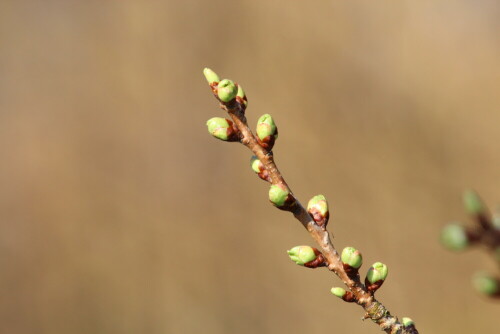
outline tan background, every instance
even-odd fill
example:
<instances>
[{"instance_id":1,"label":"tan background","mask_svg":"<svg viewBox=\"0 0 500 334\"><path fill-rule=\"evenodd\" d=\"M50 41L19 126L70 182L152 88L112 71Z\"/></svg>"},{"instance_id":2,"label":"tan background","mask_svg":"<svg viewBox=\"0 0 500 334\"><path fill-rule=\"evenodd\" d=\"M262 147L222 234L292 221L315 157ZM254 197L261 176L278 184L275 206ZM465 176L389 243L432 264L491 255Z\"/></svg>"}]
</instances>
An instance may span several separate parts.
<instances>
[{"instance_id":1,"label":"tan background","mask_svg":"<svg viewBox=\"0 0 500 334\"><path fill-rule=\"evenodd\" d=\"M473 271L493 266L481 250L451 255L436 242L441 227L451 219L466 220L460 201L461 190L472 185L493 205L500 202L500 115L499 111L500 59L500 7L498 1L295 1L189 1L0 1L0 325L1 334L50 333L218 333L379 333L375 325L360 321L361 309L341 302L328 292L339 281L325 270L308 270L291 264L284 250L311 240L292 216L274 209L267 201L267 187L248 168L249 152L240 145L217 142L206 133L205 120L221 114L200 72L206 65L243 84L249 97L248 118L253 125L260 114L272 112L281 130L275 151L279 166L303 203L316 193L325 193L333 209L331 225L338 249L351 244L362 250L367 265L380 259L390 266L390 276L378 295L395 315L413 317L422 333L493 333L497 327L499 306L481 299L468 285Z\"/></svg>"}]
</instances>

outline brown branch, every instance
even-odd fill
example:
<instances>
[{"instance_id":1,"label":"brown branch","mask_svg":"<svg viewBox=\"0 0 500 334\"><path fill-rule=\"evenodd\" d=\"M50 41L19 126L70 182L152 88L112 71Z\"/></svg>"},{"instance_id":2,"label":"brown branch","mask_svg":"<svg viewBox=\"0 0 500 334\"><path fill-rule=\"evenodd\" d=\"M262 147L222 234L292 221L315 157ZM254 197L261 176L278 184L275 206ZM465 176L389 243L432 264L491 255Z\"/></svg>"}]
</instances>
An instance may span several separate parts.
<instances>
[{"instance_id":1,"label":"brown branch","mask_svg":"<svg viewBox=\"0 0 500 334\"><path fill-rule=\"evenodd\" d=\"M387 333L396 334L418 334L417 330L413 324L405 326L395 317L379 302L374 298L374 291L369 291L361 281L356 269L354 274L347 272L340 257L332 242L331 237L325 225L320 226L307 211L293 194L276 165L274 159L272 151L266 149L259 143L259 139L254 135L248 126L245 115L246 104L238 97L228 102L221 101L218 96L216 82L211 86L215 96L219 101L222 109L227 111L240 134L240 142L250 149L256 157L260 160L268 174L268 179L272 185L278 185L290 193L292 199L290 204L280 209L292 212L294 216L306 229L320 247L328 269L336 274L344 283L350 291L348 299L355 302L363 308L365 312L364 319L370 319L377 324Z\"/></svg>"}]
</instances>

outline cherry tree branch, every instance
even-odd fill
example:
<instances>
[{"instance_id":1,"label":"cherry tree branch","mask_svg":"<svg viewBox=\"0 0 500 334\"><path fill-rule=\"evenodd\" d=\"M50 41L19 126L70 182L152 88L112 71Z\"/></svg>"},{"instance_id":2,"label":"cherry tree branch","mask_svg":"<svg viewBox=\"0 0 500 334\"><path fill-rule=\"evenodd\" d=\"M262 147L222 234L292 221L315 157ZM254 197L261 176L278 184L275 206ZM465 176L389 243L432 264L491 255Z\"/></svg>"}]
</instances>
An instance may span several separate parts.
<instances>
[{"instance_id":1,"label":"cherry tree branch","mask_svg":"<svg viewBox=\"0 0 500 334\"><path fill-rule=\"evenodd\" d=\"M492 217L487 207L477 193L471 190L466 190L463 195L463 200L465 209L472 219L474 224L467 226L461 223L451 223L444 227L441 234L441 241L445 247L453 251L461 251L473 247L482 247L488 251L496 263L500 266L500 215L495 215ZM472 282L475 289L480 293L492 299L500 299L500 271L496 274L491 274L484 272L477 272L473 277Z\"/></svg>"},{"instance_id":2,"label":"cherry tree branch","mask_svg":"<svg viewBox=\"0 0 500 334\"><path fill-rule=\"evenodd\" d=\"M204 73L216 98L220 103L220 107L227 112L231 120L224 120L217 118L210 119L207 124L210 132L219 139L230 141L238 141L251 150L255 157L256 167L254 168L260 177L271 184L270 197L271 202L279 209L291 212L294 216L304 227L319 246L321 252L307 246L299 246L289 251L290 257L306 267L326 267L340 278L349 290L338 288L332 289L332 293L348 302L354 302L362 307L365 312L364 319L370 319L387 333L396 334L414 334L419 333L410 318L403 318L401 322L386 309L374 296L375 292L383 283L387 274L387 267L379 262L373 265L370 269L363 285L358 272L362 260L361 255L358 251L351 247L344 249L341 257L332 243L332 237L327 229L328 213L326 201L321 194L311 200L307 211L295 196L277 167L273 157L272 148L277 137L277 129L270 115L263 115L259 121L256 136L249 128L245 115L247 100L241 87L226 79L221 81L213 71L205 68Z\"/></svg>"}]
</instances>

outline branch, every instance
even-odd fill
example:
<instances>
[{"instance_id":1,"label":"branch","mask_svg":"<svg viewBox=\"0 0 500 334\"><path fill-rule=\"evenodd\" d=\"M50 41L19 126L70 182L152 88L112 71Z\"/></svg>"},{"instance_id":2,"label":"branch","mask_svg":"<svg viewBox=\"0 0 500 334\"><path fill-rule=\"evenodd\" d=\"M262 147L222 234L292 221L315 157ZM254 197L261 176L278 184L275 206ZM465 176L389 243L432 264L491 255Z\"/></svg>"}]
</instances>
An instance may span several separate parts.
<instances>
[{"instance_id":1,"label":"branch","mask_svg":"<svg viewBox=\"0 0 500 334\"><path fill-rule=\"evenodd\" d=\"M463 198L464 206L467 212L471 217L474 223L471 227L460 223L452 223L444 227L441 234L441 242L447 248L453 251L459 251L464 250L470 247L484 247L500 267L500 216L491 217L487 207L477 193L471 190L464 192ZM500 299L500 272L495 275L484 272L478 272L473 277L472 283L475 289L480 293L492 299Z\"/></svg>"},{"instance_id":2,"label":"branch","mask_svg":"<svg viewBox=\"0 0 500 334\"><path fill-rule=\"evenodd\" d=\"M248 126L245 114L247 99L242 87L227 79L221 80L211 69L205 69L204 74L215 96L220 103L220 107L227 112L231 119L213 118L207 122L209 132L217 138L226 141L239 141L253 152L252 169L264 180L271 184L269 195L270 201L279 209L291 212L294 216L306 229L319 246L322 252L308 246L299 246L292 248L289 252L290 258L300 265L312 268L325 267L336 274L344 283L349 291L342 288L332 288L332 293L347 302L354 302L362 307L365 312L364 319L370 319L377 324L387 333L396 334L419 334L411 318L403 318L401 322L388 311L374 296L375 292L383 283L387 276L387 266L379 262L375 263L368 271L364 285L361 281L358 271L362 263L361 253L352 247L345 248L340 256L333 244L327 226L329 215L327 202L323 195L314 196L309 202L307 211L295 196L278 169L274 160L272 149L277 137L277 128L271 116L266 114L259 119L255 136Z\"/></svg>"}]
</instances>

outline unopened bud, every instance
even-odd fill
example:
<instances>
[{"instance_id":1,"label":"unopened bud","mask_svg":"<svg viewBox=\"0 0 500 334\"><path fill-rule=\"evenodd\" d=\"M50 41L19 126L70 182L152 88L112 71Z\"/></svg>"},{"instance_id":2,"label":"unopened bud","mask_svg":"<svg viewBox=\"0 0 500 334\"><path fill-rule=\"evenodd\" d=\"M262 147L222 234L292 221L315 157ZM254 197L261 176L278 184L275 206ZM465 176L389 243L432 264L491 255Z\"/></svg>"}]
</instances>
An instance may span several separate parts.
<instances>
[{"instance_id":1,"label":"unopened bud","mask_svg":"<svg viewBox=\"0 0 500 334\"><path fill-rule=\"evenodd\" d=\"M469 240L466 231L465 227L457 223L453 223L446 226L442 229L441 236L440 240L443 245L450 250L457 251L465 249L469 244Z\"/></svg>"},{"instance_id":2,"label":"unopened bud","mask_svg":"<svg viewBox=\"0 0 500 334\"><path fill-rule=\"evenodd\" d=\"M354 296L351 291L346 291L346 290L340 287L334 287L331 289L331 293L336 296L348 302L354 302L355 300Z\"/></svg>"},{"instance_id":3,"label":"unopened bud","mask_svg":"<svg viewBox=\"0 0 500 334\"><path fill-rule=\"evenodd\" d=\"M411 318L407 317L403 317L401 320L402 323L405 328L407 328L411 326L414 326L414 322Z\"/></svg>"},{"instance_id":4,"label":"unopened bud","mask_svg":"<svg viewBox=\"0 0 500 334\"><path fill-rule=\"evenodd\" d=\"M334 287L331 289L331 293L336 296L340 298L341 298L346 294L346 290L340 287Z\"/></svg>"},{"instance_id":5,"label":"unopened bud","mask_svg":"<svg viewBox=\"0 0 500 334\"><path fill-rule=\"evenodd\" d=\"M319 226L326 227L329 217L329 211L328 204L324 195L315 195L308 203L307 210L314 220Z\"/></svg>"},{"instance_id":6,"label":"unopened bud","mask_svg":"<svg viewBox=\"0 0 500 334\"><path fill-rule=\"evenodd\" d=\"M224 80L220 81L217 87L217 94L219 99L224 102L229 102L235 98L237 94L238 89L234 82L228 79L222 79Z\"/></svg>"},{"instance_id":7,"label":"unopened bud","mask_svg":"<svg viewBox=\"0 0 500 334\"><path fill-rule=\"evenodd\" d=\"M278 132L277 127L271 115L267 114L263 114L259 119L258 118L256 131L259 143L263 147L268 150L271 150L274 145L275 141L278 137Z\"/></svg>"},{"instance_id":8,"label":"unopened bud","mask_svg":"<svg viewBox=\"0 0 500 334\"><path fill-rule=\"evenodd\" d=\"M270 187L269 194L269 199L272 203L275 206L281 209L288 209L292 203L293 199L293 198L290 194L290 193L284 186L280 185L273 185Z\"/></svg>"},{"instance_id":9,"label":"unopened bud","mask_svg":"<svg viewBox=\"0 0 500 334\"><path fill-rule=\"evenodd\" d=\"M500 284L499 280L484 272L480 272L473 276L473 285L476 290L481 293L485 295L492 296L498 295L500 292Z\"/></svg>"},{"instance_id":10,"label":"unopened bud","mask_svg":"<svg viewBox=\"0 0 500 334\"><path fill-rule=\"evenodd\" d=\"M226 141L235 141L239 139L237 132L233 126L233 124L230 120L218 117L214 117L207 121L207 125L209 133L213 135L216 138Z\"/></svg>"},{"instance_id":11,"label":"unopened bud","mask_svg":"<svg viewBox=\"0 0 500 334\"><path fill-rule=\"evenodd\" d=\"M361 267L362 263L362 254L356 249L352 247L348 247L344 248L341 254L341 259L344 265L344 268L348 274L357 272L357 270Z\"/></svg>"},{"instance_id":12,"label":"unopened bud","mask_svg":"<svg viewBox=\"0 0 500 334\"><path fill-rule=\"evenodd\" d=\"M237 96L237 101L242 104L246 107L248 103L247 100L245 93L243 89L240 85L238 85Z\"/></svg>"},{"instance_id":13,"label":"unopened bud","mask_svg":"<svg viewBox=\"0 0 500 334\"><path fill-rule=\"evenodd\" d=\"M206 79L209 84L218 83L220 80L219 76L212 70L208 68L204 68L203 73Z\"/></svg>"},{"instance_id":14,"label":"unopened bud","mask_svg":"<svg viewBox=\"0 0 500 334\"><path fill-rule=\"evenodd\" d=\"M375 291L382 286L388 274L388 267L384 264L380 262L375 262L369 269L366 276L365 281L366 288L370 291Z\"/></svg>"},{"instance_id":15,"label":"unopened bud","mask_svg":"<svg viewBox=\"0 0 500 334\"><path fill-rule=\"evenodd\" d=\"M252 170L262 179L269 182L271 181L269 175L269 174L265 168L263 163L255 156L252 156L250 162Z\"/></svg>"},{"instance_id":16,"label":"unopened bud","mask_svg":"<svg viewBox=\"0 0 500 334\"><path fill-rule=\"evenodd\" d=\"M481 215L485 214L487 210L485 204L476 192L472 190L468 190L464 192L463 196L463 200L465 208L468 213L472 215Z\"/></svg>"},{"instance_id":17,"label":"unopened bud","mask_svg":"<svg viewBox=\"0 0 500 334\"><path fill-rule=\"evenodd\" d=\"M252 170L256 173L260 173L264 168L264 166L261 161L256 157L258 156L252 156L250 161Z\"/></svg>"},{"instance_id":18,"label":"unopened bud","mask_svg":"<svg viewBox=\"0 0 500 334\"><path fill-rule=\"evenodd\" d=\"M295 262L298 265L305 266L310 268L314 268L326 265L325 264L324 257L318 249L308 246L297 246L287 251L287 252L291 260Z\"/></svg>"}]
</instances>

